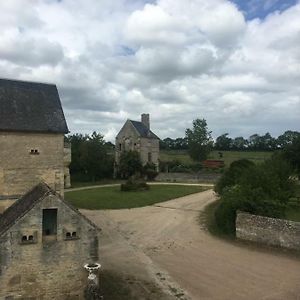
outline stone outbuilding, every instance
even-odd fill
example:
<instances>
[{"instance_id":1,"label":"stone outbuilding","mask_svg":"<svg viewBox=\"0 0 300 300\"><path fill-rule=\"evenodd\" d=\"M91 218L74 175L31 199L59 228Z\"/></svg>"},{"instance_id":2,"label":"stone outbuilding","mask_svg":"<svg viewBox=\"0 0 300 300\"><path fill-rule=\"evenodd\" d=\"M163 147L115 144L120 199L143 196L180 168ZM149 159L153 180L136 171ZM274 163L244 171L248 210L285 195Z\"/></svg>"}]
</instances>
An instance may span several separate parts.
<instances>
[{"instance_id":1,"label":"stone outbuilding","mask_svg":"<svg viewBox=\"0 0 300 300\"><path fill-rule=\"evenodd\" d=\"M127 120L116 137L115 144L115 165L117 170L120 161L120 157L122 152L127 151L137 151L140 155L141 161L143 165L150 163L154 163L158 171L159 165L159 137L153 133L150 129L150 118L149 114L141 114L141 121Z\"/></svg>"},{"instance_id":2,"label":"stone outbuilding","mask_svg":"<svg viewBox=\"0 0 300 300\"><path fill-rule=\"evenodd\" d=\"M4 212L0 218L0 299L29 299L33 300L50 299L62 300L67 299L83 299L83 294L87 281L87 271L82 267L87 263L94 263L98 261L98 241L99 229L88 219L68 203L57 193L44 183L40 183L18 200Z\"/></svg>"},{"instance_id":3,"label":"stone outbuilding","mask_svg":"<svg viewBox=\"0 0 300 300\"><path fill-rule=\"evenodd\" d=\"M70 161L70 149L64 155L64 134L69 133L58 92L56 85L50 84L3 79L0 79L0 208L7 206L3 200L18 199L42 180L46 182L50 187L63 197L64 185L65 180L69 184L68 178L65 179L69 174L64 158L68 160L67 165Z\"/></svg>"}]
</instances>

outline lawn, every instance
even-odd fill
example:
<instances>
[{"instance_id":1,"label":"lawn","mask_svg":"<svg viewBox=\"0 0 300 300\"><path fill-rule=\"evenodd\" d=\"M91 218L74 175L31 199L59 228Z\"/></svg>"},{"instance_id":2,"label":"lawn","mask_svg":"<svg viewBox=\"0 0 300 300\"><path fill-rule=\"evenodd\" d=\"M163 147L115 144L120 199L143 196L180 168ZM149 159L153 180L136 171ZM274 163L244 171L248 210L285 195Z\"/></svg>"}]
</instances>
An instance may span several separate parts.
<instances>
[{"instance_id":1,"label":"lawn","mask_svg":"<svg viewBox=\"0 0 300 300\"><path fill-rule=\"evenodd\" d=\"M225 161L225 166L229 166L233 161L241 159L248 159L256 163L262 162L267 159L271 157L272 152L257 151L212 151L209 155L208 159L220 159ZM188 155L187 151L183 150L172 150L168 151L164 150L160 152L160 161L168 161L177 160L184 164L192 164L194 163ZM222 152L223 156L221 159L219 156L219 152Z\"/></svg>"},{"instance_id":2,"label":"lawn","mask_svg":"<svg viewBox=\"0 0 300 300\"><path fill-rule=\"evenodd\" d=\"M207 187L175 185L151 185L151 186L149 191L128 192L120 192L120 186L108 187L95 188L76 191L66 191L65 195L65 199L78 208L98 210L96 209L119 209L140 207L147 206L157 203L184 196L190 194L200 192L208 189Z\"/></svg>"}]
</instances>

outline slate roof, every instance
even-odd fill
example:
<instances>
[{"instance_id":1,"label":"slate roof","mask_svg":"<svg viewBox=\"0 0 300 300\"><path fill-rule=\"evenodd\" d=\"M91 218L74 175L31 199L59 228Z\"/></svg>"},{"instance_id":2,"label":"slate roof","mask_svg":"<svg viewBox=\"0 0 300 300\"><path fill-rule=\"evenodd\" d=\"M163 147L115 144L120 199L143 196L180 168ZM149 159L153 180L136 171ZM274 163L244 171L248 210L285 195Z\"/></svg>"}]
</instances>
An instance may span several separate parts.
<instances>
[{"instance_id":1,"label":"slate roof","mask_svg":"<svg viewBox=\"0 0 300 300\"><path fill-rule=\"evenodd\" d=\"M0 131L21 131L38 132L61 133L69 133L68 129L62 108L61 103L57 89L55 85L42 83L20 81L5 79L0 79Z\"/></svg>"},{"instance_id":2,"label":"slate roof","mask_svg":"<svg viewBox=\"0 0 300 300\"><path fill-rule=\"evenodd\" d=\"M23 196L12 205L6 209L0 217L0 236L6 231L22 217L35 206L35 204L42 200L50 194L55 195L71 209L82 217L95 228L99 229L96 225L83 215L75 208L63 199L58 195L45 183L41 182Z\"/></svg>"},{"instance_id":3,"label":"slate roof","mask_svg":"<svg viewBox=\"0 0 300 300\"><path fill-rule=\"evenodd\" d=\"M141 122L137 121L129 120L131 123L135 128L138 132L141 137L157 139L159 139L159 137L157 136Z\"/></svg>"}]
</instances>

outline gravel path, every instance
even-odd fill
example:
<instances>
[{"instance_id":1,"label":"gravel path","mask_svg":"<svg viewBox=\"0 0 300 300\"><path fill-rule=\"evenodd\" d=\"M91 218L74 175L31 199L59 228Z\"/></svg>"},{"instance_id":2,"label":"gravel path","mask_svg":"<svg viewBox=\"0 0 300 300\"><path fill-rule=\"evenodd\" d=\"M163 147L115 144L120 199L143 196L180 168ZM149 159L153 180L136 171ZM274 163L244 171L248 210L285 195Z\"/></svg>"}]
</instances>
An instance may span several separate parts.
<instances>
[{"instance_id":1,"label":"gravel path","mask_svg":"<svg viewBox=\"0 0 300 300\"><path fill-rule=\"evenodd\" d=\"M116 270L128 275L133 274L142 280L155 282L165 292L164 296L159 295L150 299L201 299L224 300L228 299L289 300L300 300L300 260L277 252L244 247L215 238L199 225L198 220L199 213L209 203L215 200L215 196L212 190L203 192L146 207L124 210L90 211L85 210L81 211L90 218L103 229L103 235L101 240L102 256L102 261L104 268Z\"/></svg>"}]
</instances>

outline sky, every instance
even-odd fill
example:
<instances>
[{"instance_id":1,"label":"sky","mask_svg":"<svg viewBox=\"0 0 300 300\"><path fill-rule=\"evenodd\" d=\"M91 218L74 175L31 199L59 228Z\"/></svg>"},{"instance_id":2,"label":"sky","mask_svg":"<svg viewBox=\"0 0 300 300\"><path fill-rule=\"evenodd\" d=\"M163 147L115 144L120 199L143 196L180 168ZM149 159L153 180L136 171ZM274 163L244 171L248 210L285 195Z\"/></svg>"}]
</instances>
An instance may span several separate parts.
<instances>
[{"instance_id":1,"label":"sky","mask_svg":"<svg viewBox=\"0 0 300 300\"><path fill-rule=\"evenodd\" d=\"M269 132L275 137L287 130L300 130L300 0L152 0L10 0L0 2L0 77L23 80L52 83L57 85L69 128L71 133L86 133L99 132L111 142L127 119L139 120L141 113L150 113L151 128L160 138L173 137L184 137L185 129L191 127L194 119L205 118L214 138L226 132L232 137L242 136L246 138L255 133L262 134Z\"/></svg>"}]
</instances>

